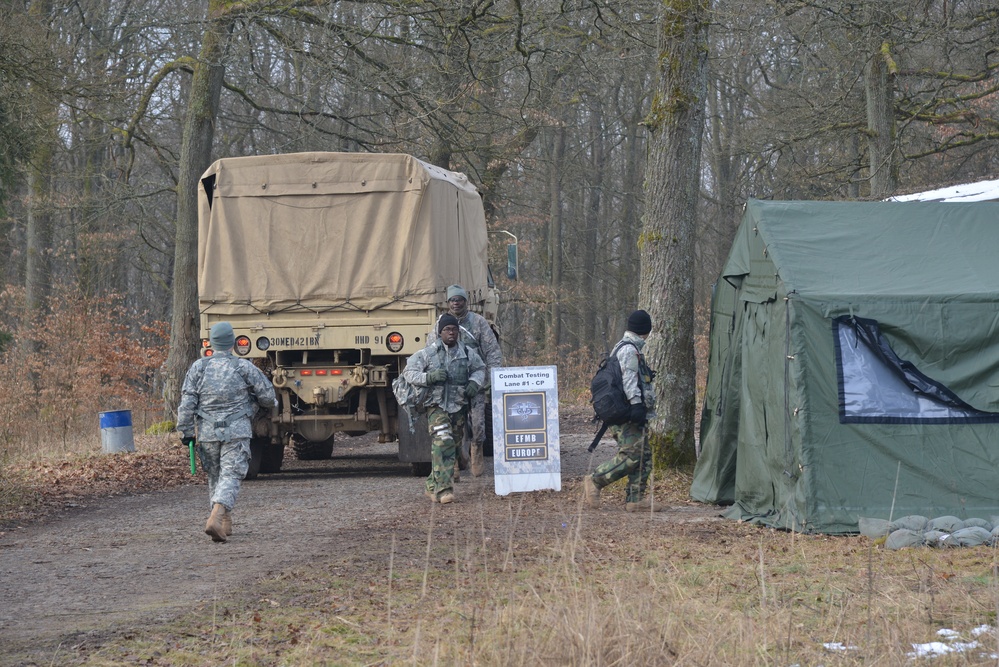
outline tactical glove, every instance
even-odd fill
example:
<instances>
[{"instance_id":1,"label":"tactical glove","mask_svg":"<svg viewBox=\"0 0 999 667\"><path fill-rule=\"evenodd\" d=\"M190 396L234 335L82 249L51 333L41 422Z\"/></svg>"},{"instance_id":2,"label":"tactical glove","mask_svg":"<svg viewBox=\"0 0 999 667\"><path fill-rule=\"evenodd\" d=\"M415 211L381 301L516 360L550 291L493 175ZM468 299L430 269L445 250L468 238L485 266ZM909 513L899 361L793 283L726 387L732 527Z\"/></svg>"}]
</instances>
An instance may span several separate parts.
<instances>
[{"instance_id":1,"label":"tactical glove","mask_svg":"<svg viewBox=\"0 0 999 667\"><path fill-rule=\"evenodd\" d=\"M639 425L644 425L647 421L647 412L643 403L639 403L637 404L632 404L630 407L629 421Z\"/></svg>"},{"instance_id":2,"label":"tactical glove","mask_svg":"<svg viewBox=\"0 0 999 667\"><path fill-rule=\"evenodd\" d=\"M427 373L427 380L428 384L441 384L447 381L447 375L446 370L442 369L437 369Z\"/></svg>"},{"instance_id":3,"label":"tactical glove","mask_svg":"<svg viewBox=\"0 0 999 667\"><path fill-rule=\"evenodd\" d=\"M473 381L469 381L465 387L464 394L467 399L471 399L476 396L479 391L479 385Z\"/></svg>"},{"instance_id":4,"label":"tactical glove","mask_svg":"<svg viewBox=\"0 0 999 667\"><path fill-rule=\"evenodd\" d=\"M183 447L188 448L196 444L196 439L193 437L184 436L181 440Z\"/></svg>"}]
</instances>

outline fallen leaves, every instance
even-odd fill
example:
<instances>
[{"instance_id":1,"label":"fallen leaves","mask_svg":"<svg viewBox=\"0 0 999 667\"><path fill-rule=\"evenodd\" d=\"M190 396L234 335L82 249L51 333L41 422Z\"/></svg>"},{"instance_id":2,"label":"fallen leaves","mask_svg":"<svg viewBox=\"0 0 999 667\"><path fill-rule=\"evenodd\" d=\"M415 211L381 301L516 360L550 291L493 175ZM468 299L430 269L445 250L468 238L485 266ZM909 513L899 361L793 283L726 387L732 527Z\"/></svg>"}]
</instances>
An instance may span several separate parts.
<instances>
[{"instance_id":1,"label":"fallen leaves","mask_svg":"<svg viewBox=\"0 0 999 667\"><path fill-rule=\"evenodd\" d=\"M186 451L170 443L167 436L143 436L135 437L136 451L111 454L96 454L76 455L57 460L14 464L7 466L0 481L0 529L5 529L11 525L40 519L60 509L79 506L98 498L155 491L203 481L204 477L200 470L196 477L191 475Z\"/></svg>"}]
</instances>

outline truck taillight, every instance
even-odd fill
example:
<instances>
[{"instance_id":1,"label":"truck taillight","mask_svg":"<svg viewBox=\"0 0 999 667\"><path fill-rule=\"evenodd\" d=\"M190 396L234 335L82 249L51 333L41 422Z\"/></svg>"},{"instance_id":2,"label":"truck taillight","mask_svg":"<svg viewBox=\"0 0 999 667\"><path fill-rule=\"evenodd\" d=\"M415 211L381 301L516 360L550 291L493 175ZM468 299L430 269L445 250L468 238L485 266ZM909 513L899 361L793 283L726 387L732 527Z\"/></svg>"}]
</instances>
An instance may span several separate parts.
<instances>
[{"instance_id":1,"label":"truck taillight","mask_svg":"<svg viewBox=\"0 0 999 667\"><path fill-rule=\"evenodd\" d=\"M205 338L204 338L202 339L201 340L201 346L203 349L208 348L210 347L210 343L209 339Z\"/></svg>"},{"instance_id":2,"label":"truck taillight","mask_svg":"<svg viewBox=\"0 0 999 667\"><path fill-rule=\"evenodd\" d=\"M234 348L235 352L240 356L244 356L249 353L251 346L250 340L246 335L242 335L236 338Z\"/></svg>"},{"instance_id":3,"label":"truck taillight","mask_svg":"<svg viewBox=\"0 0 999 667\"><path fill-rule=\"evenodd\" d=\"M404 339L401 333L393 332L386 337L386 342L388 349L392 352L397 352L401 351L404 345Z\"/></svg>"},{"instance_id":4,"label":"truck taillight","mask_svg":"<svg viewBox=\"0 0 999 667\"><path fill-rule=\"evenodd\" d=\"M262 351L268 350L270 345L269 338L262 336L257 339L256 344L257 348Z\"/></svg>"}]
</instances>

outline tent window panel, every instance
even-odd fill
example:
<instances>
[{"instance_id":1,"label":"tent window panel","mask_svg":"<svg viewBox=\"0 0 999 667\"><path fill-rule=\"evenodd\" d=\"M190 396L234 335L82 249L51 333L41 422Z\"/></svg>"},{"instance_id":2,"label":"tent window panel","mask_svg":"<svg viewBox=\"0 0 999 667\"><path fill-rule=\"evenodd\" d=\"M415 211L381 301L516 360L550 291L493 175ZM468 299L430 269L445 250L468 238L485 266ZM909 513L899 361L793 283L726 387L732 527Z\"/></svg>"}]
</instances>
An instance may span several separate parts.
<instances>
[{"instance_id":1,"label":"tent window panel","mask_svg":"<svg viewBox=\"0 0 999 667\"><path fill-rule=\"evenodd\" d=\"M910 363L897 357L881 333L877 321L845 316L834 320L833 325L836 347L840 406L840 421L844 423L966 423L999 422L999 414L979 411L966 404L946 387L924 375Z\"/></svg>"}]
</instances>

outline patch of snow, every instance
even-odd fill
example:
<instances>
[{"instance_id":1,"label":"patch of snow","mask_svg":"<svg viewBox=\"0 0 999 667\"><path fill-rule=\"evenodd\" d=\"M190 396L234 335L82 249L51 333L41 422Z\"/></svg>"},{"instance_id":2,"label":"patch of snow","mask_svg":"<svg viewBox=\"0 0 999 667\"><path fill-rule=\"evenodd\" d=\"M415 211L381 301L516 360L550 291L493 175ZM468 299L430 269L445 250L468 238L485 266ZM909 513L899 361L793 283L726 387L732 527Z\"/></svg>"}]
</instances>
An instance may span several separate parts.
<instances>
[{"instance_id":1,"label":"patch of snow","mask_svg":"<svg viewBox=\"0 0 999 667\"><path fill-rule=\"evenodd\" d=\"M964 202L994 201L999 199L999 180L992 180L963 184L922 192L888 198L888 201L900 202L915 201Z\"/></svg>"},{"instance_id":2,"label":"patch of snow","mask_svg":"<svg viewBox=\"0 0 999 667\"><path fill-rule=\"evenodd\" d=\"M827 642L823 643L823 647L828 650L833 651L838 651L857 650L856 646L849 645L845 645L840 642Z\"/></svg>"},{"instance_id":3,"label":"patch of snow","mask_svg":"<svg viewBox=\"0 0 999 667\"><path fill-rule=\"evenodd\" d=\"M983 647L978 640L966 641L958 641L961 637L961 633L952 629L942 628L935 633L945 641L935 641L922 644L912 644L913 651L906 654L909 659L922 658L932 658L954 653L963 653ZM992 627L988 625L981 625L974 628L969 633L976 637L992 631Z\"/></svg>"}]
</instances>

